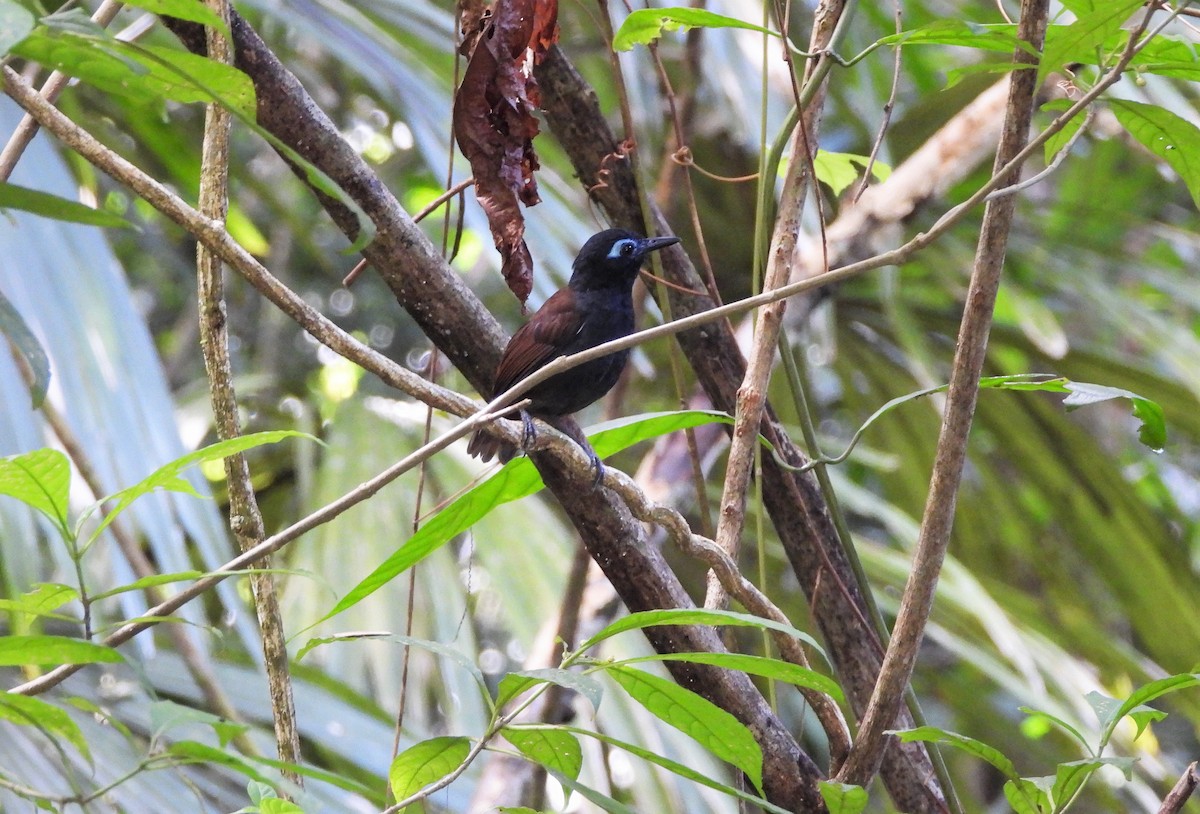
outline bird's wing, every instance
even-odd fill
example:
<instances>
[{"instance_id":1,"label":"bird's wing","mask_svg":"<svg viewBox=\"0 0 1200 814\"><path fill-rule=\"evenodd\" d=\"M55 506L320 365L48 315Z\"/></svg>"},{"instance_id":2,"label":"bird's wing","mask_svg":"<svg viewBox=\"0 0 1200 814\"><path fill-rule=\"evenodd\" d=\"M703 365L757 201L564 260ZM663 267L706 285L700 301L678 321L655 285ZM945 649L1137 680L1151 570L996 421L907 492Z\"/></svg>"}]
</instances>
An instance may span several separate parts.
<instances>
[{"instance_id":1,"label":"bird's wing","mask_svg":"<svg viewBox=\"0 0 1200 814\"><path fill-rule=\"evenodd\" d=\"M583 317L579 309L574 307L574 293L569 289L562 289L551 296L526 324L515 333L507 347L496 372L494 394L500 394L559 356L582 327Z\"/></svg>"}]
</instances>

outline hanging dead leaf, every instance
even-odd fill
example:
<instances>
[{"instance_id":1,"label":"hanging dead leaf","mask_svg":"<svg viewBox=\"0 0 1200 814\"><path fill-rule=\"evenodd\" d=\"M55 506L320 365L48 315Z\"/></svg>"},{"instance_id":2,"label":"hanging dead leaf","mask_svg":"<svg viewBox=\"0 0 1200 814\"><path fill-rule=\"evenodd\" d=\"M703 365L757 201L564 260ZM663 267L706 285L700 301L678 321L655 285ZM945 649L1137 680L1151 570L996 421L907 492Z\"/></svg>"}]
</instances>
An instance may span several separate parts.
<instances>
[{"instance_id":1,"label":"hanging dead leaf","mask_svg":"<svg viewBox=\"0 0 1200 814\"><path fill-rule=\"evenodd\" d=\"M455 98L453 116L455 136L463 154L470 162L475 180L476 195L487 216L495 244L502 257L502 270L509 289L524 303L532 288L532 261L524 240L524 220L519 203L530 207L540 201L534 172L540 167L532 143L539 130L533 111L541 104L532 68L557 39L557 0L496 0L489 12L474 5L463 7L464 47L470 49L467 67Z\"/></svg>"}]
</instances>

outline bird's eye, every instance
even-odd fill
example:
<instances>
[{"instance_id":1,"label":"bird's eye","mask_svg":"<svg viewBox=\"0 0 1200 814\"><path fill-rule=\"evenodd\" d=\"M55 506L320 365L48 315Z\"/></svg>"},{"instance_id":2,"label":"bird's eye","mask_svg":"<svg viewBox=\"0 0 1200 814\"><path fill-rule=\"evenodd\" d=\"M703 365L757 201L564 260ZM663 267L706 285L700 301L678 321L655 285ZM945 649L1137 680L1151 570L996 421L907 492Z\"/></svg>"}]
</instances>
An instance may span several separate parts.
<instances>
[{"instance_id":1,"label":"bird's eye","mask_svg":"<svg viewBox=\"0 0 1200 814\"><path fill-rule=\"evenodd\" d=\"M616 259L620 257L627 258L633 256L637 250L636 241L629 239L623 239L616 242L613 246L608 255L608 259Z\"/></svg>"}]
</instances>

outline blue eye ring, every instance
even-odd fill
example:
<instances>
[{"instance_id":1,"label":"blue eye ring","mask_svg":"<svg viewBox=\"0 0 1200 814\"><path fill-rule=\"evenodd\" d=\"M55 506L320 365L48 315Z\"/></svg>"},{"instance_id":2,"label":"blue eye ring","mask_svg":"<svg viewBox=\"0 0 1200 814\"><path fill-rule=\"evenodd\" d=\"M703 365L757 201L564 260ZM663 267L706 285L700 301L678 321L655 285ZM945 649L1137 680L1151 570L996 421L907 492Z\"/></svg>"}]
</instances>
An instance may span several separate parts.
<instances>
[{"instance_id":1,"label":"blue eye ring","mask_svg":"<svg viewBox=\"0 0 1200 814\"><path fill-rule=\"evenodd\" d=\"M637 247L637 241L626 238L616 241L607 256L608 259L628 258L635 254Z\"/></svg>"}]
</instances>

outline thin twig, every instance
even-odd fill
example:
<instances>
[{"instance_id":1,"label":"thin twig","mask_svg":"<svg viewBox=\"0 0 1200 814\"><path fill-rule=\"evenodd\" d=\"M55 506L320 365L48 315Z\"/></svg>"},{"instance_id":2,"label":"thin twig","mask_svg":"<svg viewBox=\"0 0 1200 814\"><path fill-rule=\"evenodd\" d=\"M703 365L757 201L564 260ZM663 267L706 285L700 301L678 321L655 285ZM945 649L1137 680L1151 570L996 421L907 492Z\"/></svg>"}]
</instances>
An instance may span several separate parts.
<instances>
[{"instance_id":1,"label":"thin twig","mask_svg":"<svg viewBox=\"0 0 1200 814\"><path fill-rule=\"evenodd\" d=\"M1200 770L1197 762L1193 761L1186 769L1172 789L1164 799L1157 814L1179 814L1190 797L1200 783Z\"/></svg>"},{"instance_id":2,"label":"thin twig","mask_svg":"<svg viewBox=\"0 0 1200 814\"><path fill-rule=\"evenodd\" d=\"M863 178L857 191L853 197L852 202L856 204L868 188L877 157L890 123L898 90L901 69L902 55L902 45L898 43L895 48L892 82L888 99L883 108L883 116L867 162L863 172ZM896 0L895 11L895 28L898 35L902 30L902 10L898 0Z\"/></svg>"},{"instance_id":3,"label":"thin twig","mask_svg":"<svg viewBox=\"0 0 1200 814\"><path fill-rule=\"evenodd\" d=\"M987 203L956 350L942 426L925 511L909 577L879 675L848 760L835 777L838 781L865 786L876 774L889 741L885 733L896 719L916 660L952 529L958 487L961 479L991 323L1016 201L1011 196ZM1011 82L1004 126L994 165L996 172L1009 163L1027 140L1037 86L1037 75L1033 70L1018 71ZM1018 37L1040 52L1047 24L1048 0L1023 0ZM1013 56L1018 63L1033 64L1037 58L1018 48Z\"/></svg>"},{"instance_id":4,"label":"thin twig","mask_svg":"<svg viewBox=\"0 0 1200 814\"><path fill-rule=\"evenodd\" d=\"M216 429L220 440L228 440L242 435L230 356L222 261L208 246L197 244L197 282L201 349L208 378ZM259 622L278 757L285 764L297 764L302 760L282 617L268 560L251 577L253 603ZM199 212L216 222L224 223L228 207L229 138L232 115L216 101L206 106L198 201ZM224 458L229 498L230 526L240 550L246 551L261 541L266 533L245 456L240 453ZM227 38L217 27L206 28L209 59L231 65L231 48ZM207 0L207 6L229 25L229 0ZM282 777L302 788L304 778L293 769L283 768Z\"/></svg>"}]
</instances>

